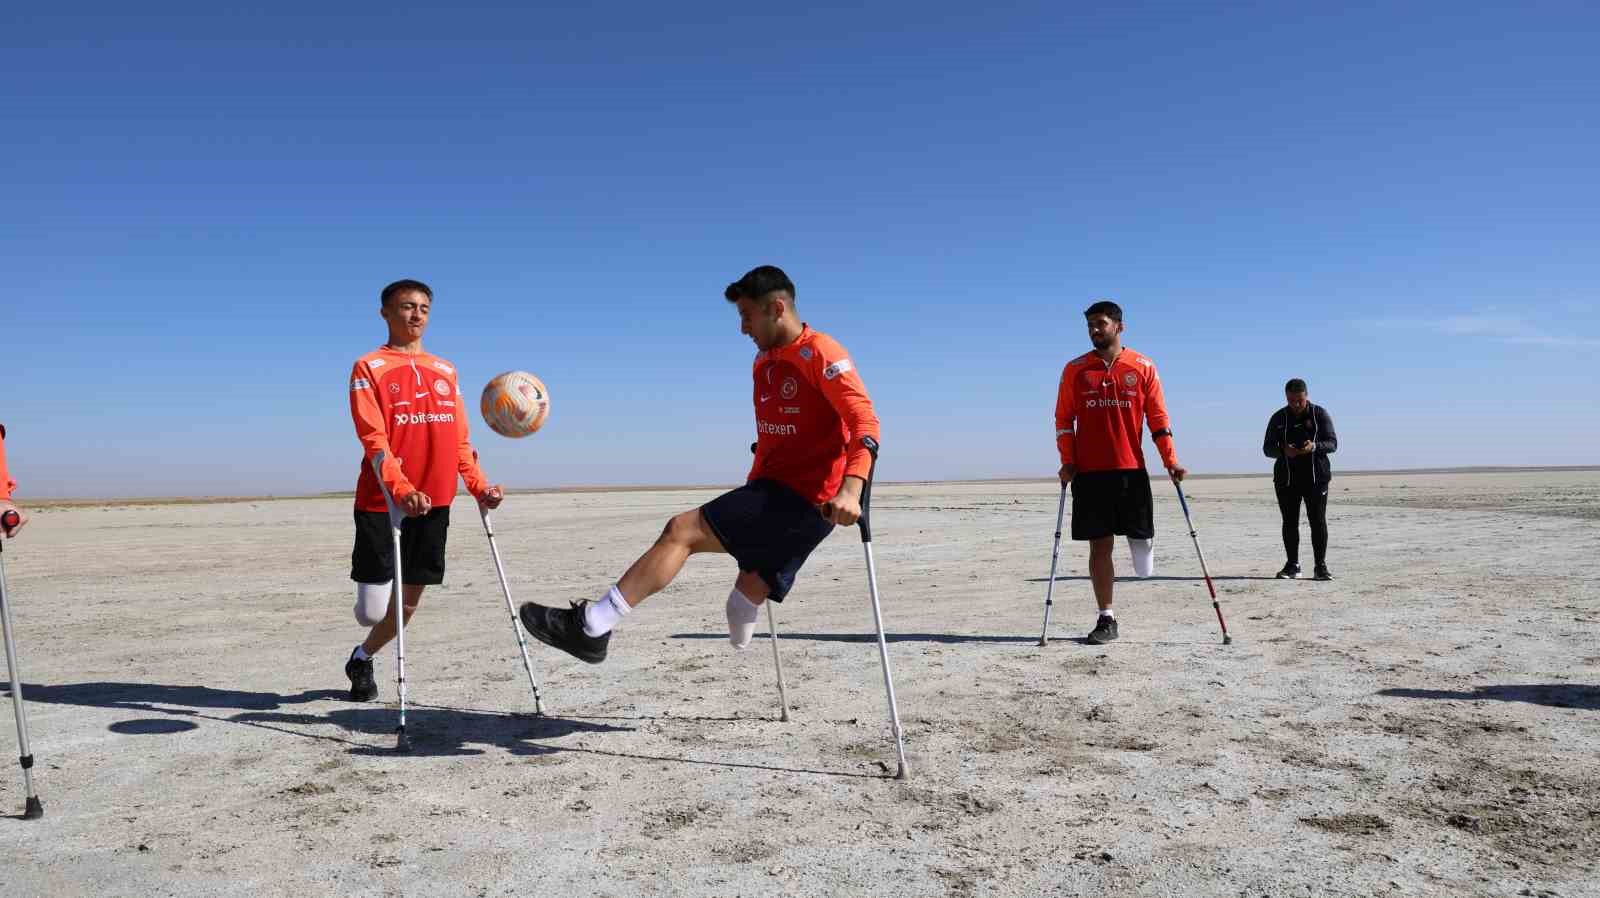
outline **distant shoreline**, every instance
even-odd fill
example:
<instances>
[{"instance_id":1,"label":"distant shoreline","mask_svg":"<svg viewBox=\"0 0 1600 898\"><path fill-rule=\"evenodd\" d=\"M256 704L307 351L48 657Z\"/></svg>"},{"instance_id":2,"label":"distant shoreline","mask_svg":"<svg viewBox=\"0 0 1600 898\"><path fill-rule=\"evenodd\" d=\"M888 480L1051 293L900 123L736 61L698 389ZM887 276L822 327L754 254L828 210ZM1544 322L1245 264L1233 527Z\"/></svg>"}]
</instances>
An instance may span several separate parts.
<instances>
[{"instance_id":1,"label":"distant shoreline","mask_svg":"<svg viewBox=\"0 0 1600 898\"><path fill-rule=\"evenodd\" d=\"M159 506L291 501L353 497L353 491L334 491L317 493L276 496L126 497L33 499L26 496L16 497L22 507L30 511L98 506ZM1476 466L1336 471L1336 477L1528 473L1600 472L1600 466ZM737 484L570 486L508 489L508 494L517 495L645 492L682 492L727 489ZM1047 483L1052 477L1000 477L975 479L882 481L879 486L1002 483ZM1190 480L1270 478L1270 471L1248 473L1192 474Z\"/></svg>"}]
</instances>

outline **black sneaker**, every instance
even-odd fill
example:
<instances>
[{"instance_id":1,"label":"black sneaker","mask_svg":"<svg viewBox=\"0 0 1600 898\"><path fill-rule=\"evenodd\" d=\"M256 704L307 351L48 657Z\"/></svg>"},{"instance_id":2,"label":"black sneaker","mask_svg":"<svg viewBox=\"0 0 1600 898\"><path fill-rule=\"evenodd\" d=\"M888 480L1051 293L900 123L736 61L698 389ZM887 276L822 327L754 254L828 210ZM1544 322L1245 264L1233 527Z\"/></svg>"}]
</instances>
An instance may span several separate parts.
<instances>
[{"instance_id":1,"label":"black sneaker","mask_svg":"<svg viewBox=\"0 0 1600 898\"><path fill-rule=\"evenodd\" d=\"M1103 645L1118 638L1118 625L1115 618L1107 615L1100 615L1093 630L1087 635L1087 642L1092 645Z\"/></svg>"},{"instance_id":2,"label":"black sneaker","mask_svg":"<svg viewBox=\"0 0 1600 898\"><path fill-rule=\"evenodd\" d=\"M371 701L377 696L378 690L374 677L372 659L358 660L353 651L345 667L345 671L351 682L349 700L359 702Z\"/></svg>"},{"instance_id":3,"label":"black sneaker","mask_svg":"<svg viewBox=\"0 0 1600 898\"><path fill-rule=\"evenodd\" d=\"M1274 576L1278 579L1298 579L1301 574L1301 567L1296 563L1286 563L1284 567Z\"/></svg>"},{"instance_id":4,"label":"black sneaker","mask_svg":"<svg viewBox=\"0 0 1600 898\"><path fill-rule=\"evenodd\" d=\"M599 664L606 658L610 633L597 637L588 636L584 630L584 609L588 603L571 603L568 609L553 608L526 602L519 607L519 617L525 629L539 641L565 652L586 663Z\"/></svg>"},{"instance_id":5,"label":"black sneaker","mask_svg":"<svg viewBox=\"0 0 1600 898\"><path fill-rule=\"evenodd\" d=\"M1319 564L1315 566L1313 579L1317 581L1330 581L1334 579L1326 564Z\"/></svg>"}]
</instances>

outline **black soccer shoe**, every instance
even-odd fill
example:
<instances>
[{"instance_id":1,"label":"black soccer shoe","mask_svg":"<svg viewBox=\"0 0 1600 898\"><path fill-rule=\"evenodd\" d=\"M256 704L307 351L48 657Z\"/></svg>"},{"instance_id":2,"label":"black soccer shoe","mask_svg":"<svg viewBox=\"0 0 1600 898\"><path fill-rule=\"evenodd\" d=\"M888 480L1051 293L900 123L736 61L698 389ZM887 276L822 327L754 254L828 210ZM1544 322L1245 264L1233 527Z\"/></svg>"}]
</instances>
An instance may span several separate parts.
<instances>
[{"instance_id":1,"label":"black soccer shoe","mask_svg":"<svg viewBox=\"0 0 1600 898\"><path fill-rule=\"evenodd\" d=\"M1319 564L1315 566L1313 579L1317 581L1330 581L1334 579L1326 564Z\"/></svg>"},{"instance_id":2,"label":"black soccer shoe","mask_svg":"<svg viewBox=\"0 0 1600 898\"><path fill-rule=\"evenodd\" d=\"M1301 575L1301 569L1299 565L1291 562L1286 564L1275 576L1278 579L1298 579Z\"/></svg>"},{"instance_id":3,"label":"black soccer shoe","mask_svg":"<svg viewBox=\"0 0 1600 898\"><path fill-rule=\"evenodd\" d=\"M1100 615L1093 630L1087 635L1087 643L1093 645L1102 645L1118 639L1118 625L1115 618L1107 615Z\"/></svg>"},{"instance_id":4,"label":"black soccer shoe","mask_svg":"<svg viewBox=\"0 0 1600 898\"><path fill-rule=\"evenodd\" d=\"M349 700L357 702L371 701L377 696L378 690L374 677L372 659L357 660L353 651L345 667L345 671L351 682Z\"/></svg>"},{"instance_id":5,"label":"black soccer shoe","mask_svg":"<svg viewBox=\"0 0 1600 898\"><path fill-rule=\"evenodd\" d=\"M535 603L523 603L519 609L519 617L525 629L534 637L547 645L561 650L586 663L599 664L606 659L610 633L597 637L588 636L584 630L584 610L588 603L573 603L566 609L542 606Z\"/></svg>"}]
</instances>

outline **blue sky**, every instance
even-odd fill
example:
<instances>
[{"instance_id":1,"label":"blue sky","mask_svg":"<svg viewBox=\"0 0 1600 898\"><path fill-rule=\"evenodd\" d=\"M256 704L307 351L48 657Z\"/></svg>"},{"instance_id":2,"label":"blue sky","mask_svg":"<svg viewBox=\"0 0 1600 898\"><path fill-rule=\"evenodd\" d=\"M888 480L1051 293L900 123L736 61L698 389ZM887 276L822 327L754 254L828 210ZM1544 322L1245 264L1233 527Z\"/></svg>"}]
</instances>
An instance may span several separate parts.
<instances>
[{"instance_id":1,"label":"blue sky","mask_svg":"<svg viewBox=\"0 0 1600 898\"><path fill-rule=\"evenodd\" d=\"M1600 428L1592 411L1600 337L1600 120L1594 115L1600 11L1588 4L1125 5L1103 10L1064 4L807 4L475 5L339 4L65 4L0 10L1 254L0 411L21 496L277 494L350 488L360 459L344 395L351 361L384 338L375 295L391 279L421 277L438 291L427 347L457 363L469 392L503 369L535 371L554 394L551 423L533 439L505 441L473 421L488 473L510 485L738 482L748 465L750 347L720 289L754 264L779 263L796 279L802 316L849 346L884 419L885 479L1047 476L1056 468L1050 418L1060 366L1087 348L1080 312L1093 298L1113 297L1127 309L1128 342L1161 365L1183 462L1197 472L1261 471L1260 434L1288 376L1304 376L1340 426L1339 467L1596 463Z\"/></svg>"}]
</instances>

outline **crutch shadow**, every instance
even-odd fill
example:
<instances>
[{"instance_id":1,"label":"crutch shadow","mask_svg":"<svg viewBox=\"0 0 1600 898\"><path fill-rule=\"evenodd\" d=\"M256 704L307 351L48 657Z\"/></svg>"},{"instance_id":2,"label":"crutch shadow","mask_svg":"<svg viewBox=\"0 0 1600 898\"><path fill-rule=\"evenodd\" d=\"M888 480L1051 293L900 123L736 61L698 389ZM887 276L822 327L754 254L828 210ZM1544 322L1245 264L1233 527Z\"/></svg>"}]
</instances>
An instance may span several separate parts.
<instances>
[{"instance_id":1,"label":"crutch shadow","mask_svg":"<svg viewBox=\"0 0 1600 898\"><path fill-rule=\"evenodd\" d=\"M288 729L246 719L249 713L278 709L284 706L343 698L346 692L338 690L310 690L288 695L274 693L219 689L209 687L117 682L88 682L59 685L23 684L22 692L25 702L91 707L165 715L167 720L202 720L255 727L302 738L355 744L339 737ZM115 733L132 736L173 735L195 728L160 724L159 720L116 721L107 728ZM320 720L315 715L292 715L299 722ZM205 712L231 710L248 712L226 716ZM9 683L0 683L0 694L10 697Z\"/></svg>"},{"instance_id":2,"label":"crutch shadow","mask_svg":"<svg viewBox=\"0 0 1600 898\"><path fill-rule=\"evenodd\" d=\"M1556 684L1526 684L1479 686L1470 691L1434 690L1407 688L1395 688L1380 690L1378 694L1389 697L1466 701L1492 701L1521 702L1559 708L1586 710L1600 710L1600 685L1560 683Z\"/></svg>"},{"instance_id":3,"label":"crutch shadow","mask_svg":"<svg viewBox=\"0 0 1600 898\"><path fill-rule=\"evenodd\" d=\"M919 642L942 644L1008 644L1037 642L1037 637L1010 635L983 635L920 633L886 633L885 638L888 643ZM794 640L871 644L877 642L877 634L781 632L779 636L780 642ZM716 633L674 633L669 638L692 640L727 640L726 632Z\"/></svg>"},{"instance_id":4,"label":"crutch shadow","mask_svg":"<svg viewBox=\"0 0 1600 898\"><path fill-rule=\"evenodd\" d=\"M573 715L557 718L516 714L512 718L528 722L545 721L561 721L560 725L543 738L555 738L580 732L628 732L635 728L609 725L604 721L621 721L639 723L771 723L774 718L760 715L726 716L651 714L622 715L618 714ZM844 778L877 779L889 777L845 771L811 769L744 762L707 760L680 756L669 756L611 750L579 746L544 746L529 746L525 751L512 750L514 754L548 755L565 753L582 754L632 760L778 772ZM480 709L414 704L412 708L466 715L505 715L501 712ZM385 732L392 734L392 713L387 722L391 728ZM567 732L560 732L562 726L570 727ZM408 729L414 729L414 725L408 723Z\"/></svg>"},{"instance_id":5,"label":"crutch shadow","mask_svg":"<svg viewBox=\"0 0 1600 898\"><path fill-rule=\"evenodd\" d=\"M1135 583L1140 582L1204 582L1204 578L1199 576L1174 576L1159 575L1147 577L1127 576L1115 577L1115 582ZM1210 579L1214 582L1274 580L1278 578L1271 576L1232 575L1230 576L1216 576ZM1092 579L1086 575L1059 575L1055 577L1055 582L1087 582ZM1028 578L1023 582L1036 583L1049 583L1049 576L1040 578Z\"/></svg>"}]
</instances>

